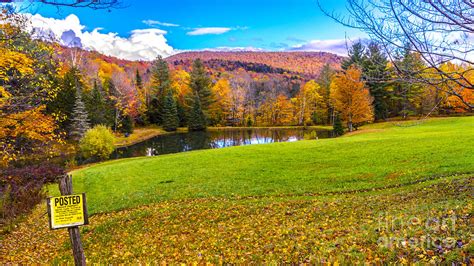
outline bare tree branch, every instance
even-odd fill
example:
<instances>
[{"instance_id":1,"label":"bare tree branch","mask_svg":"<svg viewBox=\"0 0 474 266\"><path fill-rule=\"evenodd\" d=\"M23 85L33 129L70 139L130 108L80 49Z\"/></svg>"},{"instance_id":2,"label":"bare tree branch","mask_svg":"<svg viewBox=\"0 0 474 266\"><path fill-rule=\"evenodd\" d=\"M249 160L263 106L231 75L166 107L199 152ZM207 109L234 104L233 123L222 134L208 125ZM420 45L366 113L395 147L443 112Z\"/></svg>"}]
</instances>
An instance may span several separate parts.
<instances>
[{"instance_id":1,"label":"bare tree branch","mask_svg":"<svg viewBox=\"0 0 474 266\"><path fill-rule=\"evenodd\" d=\"M469 0L426 0L422 1L402 0L347 0L347 10L349 15L345 16L339 15L325 9L318 0L318 6L324 14L332 18L343 25L364 31L374 40L378 42L384 49L396 71L401 71L397 64L397 55L410 44L409 49L414 53L419 54L430 70L434 70L437 75L432 75L428 79L418 73L401 73L400 78L420 82L437 87L442 84L448 88L448 93L457 97L470 109L474 108L474 103L465 101L453 87L446 85L448 81L463 89L474 90L474 85L468 74L472 76L470 72L474 66L474 3ZM443 70L440 66L447 62L453 62L461 65L466 71L453 73Z\"/></svg>"}]
</instances>

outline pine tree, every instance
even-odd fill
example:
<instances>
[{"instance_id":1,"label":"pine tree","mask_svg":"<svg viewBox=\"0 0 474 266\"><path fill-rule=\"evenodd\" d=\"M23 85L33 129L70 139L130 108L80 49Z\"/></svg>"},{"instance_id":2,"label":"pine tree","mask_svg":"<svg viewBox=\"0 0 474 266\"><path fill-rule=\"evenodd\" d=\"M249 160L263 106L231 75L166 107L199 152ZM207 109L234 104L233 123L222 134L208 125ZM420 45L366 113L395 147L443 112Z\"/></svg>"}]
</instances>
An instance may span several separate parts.
<instances>
[{"instance_id":1,"label":"pine tree","mask_svg":"<svg viewBox=\"0 0 474 266\"><path fill-rule=\"evenodd\" d=\"M196 59L193 63L193 67L190 76L190 86L194 94L198 93L197 94L199 98L201 106L203 111L206 116L207 120L209 116L209 109L212 103L214 102L213 95L211 88L212 83L210 78L208 76L203 64L200 59Z\"/></svg>"},{"instance_id":2,"label":"pine tree","mask_svg":"<svg viewBox=\"0 0 474 266\"><path fill-rule=\"evenodd\" d=\"M176 131L176 130L179 125L179 121L177 108L175 99L174 98L171 89L166 96L164 100L163 113L163 129L166 131Z\"/></svg>"},{"instance_id":3,"label":"pine tree","mask_svg":"<svg viewBox=\"0 0 474 266\"><path fill-rule=\"evenodd\" d=\"M150 104L148 108L148 117L150 122L157 124L162 124L163 120L162 118L163 114L163 110L164 100L167 91L171 89L171 82L168 64L161 56L159 56L154 62L151 70L152 74L151 81L152 81L151 90L151 99Z\"/></svg>"},{"instance_id":4,"label":"pine tree","mask_svg":"<svg viewBox=\"0 0 474 266\"><path fill-rule=\"evenodd\" d=\"M111 78L107 78L104 82L104 90L108 93L104 101L105 102L104 107L102 111L104 115L105 119L106 125L110 127L115 131L117 130L118 126L118 118L120 114L118 107L118 101L119 93Z\"/></svg>"},{"instance_id":5,"label":"pine tree","mask_svg":"<svg viewBox=\"0 0 474 266\"><path fill-rule=\"evenodd\" d=\"M71 127L69 135L73 140L78 141L84 136L86 132L90 127L88 120L88 115L86 110L85 105L82 99L81 93L79 89L77 89L75 103L71 119Z\"/></svg>"},{"instance_id":6,"label":"pine tree","mask_svg":"<svg viewBox=\"0 0 474 266\"><path fill-rule=\"evenodd\" d=\"M317 113L315 113L316 117L319 117L319 120L326 124L332 124L334 121L334 108L331 104L330 99L330 87L332 76L334 75L334 71L329 64L325 64L321 71L321 72L317 80L318 85L319 83L319 88L318 92L322 98L321 105ZM316 123L318 119L313 119L314 123Z\"/></svg>"},{"instance_id":7,"label":"pine tree","mask_svg":"<svg viewBox=\"0 0 474 266\"><path fill-rule=\"evenodd\" d=\"M133 120L131 116L129 115L125 115L121 117L120 132L122 133L129 134L133 133L133 128L134 128L133 124Z\"/></svg>"},{"instance_id":8,"label":"pine tree","mask_svg":"<svg viewBox=\"0 0 474 266\"><path fill-rule=\"evenodd\" d=\"M75 68L71 68L68 72L66 72L60 83L60 89L57 94L55 98L47 104L47 111L55 115L59 120L59 125L61 129L67 130L70 128L72 115L75 102L77 87L82 88L82 84L80 81L80 74L79 70Z\"/></svg>"},{"instance_id":9,"label":"pine tree","mask_svg":"<svg viewBox=\"0 0 474 266\"><path fill-rule=\"evenodd\" d=\"M420 83L405 81L396 83L393 99L396 103L398 111L398 115L401 115L404 120L412 113L416 112L416 101L423 91L423 87ZM417 78L425 67L423 62L419 55L411 51L412 49L410 45L406 45L401 59L396 62L398 74L402 80L412 80Z\"/></svg>"},{"instance_id":10,"label":"pine tree","mask_svg":"<svg viewBox=\"0 0 474 266\"><path fill-rule=\"evenodd\" d=\"M343 127L342 122L339 115L336 115L334 122L333 129L334 134L336 137L344 134L344 130Z\"/></svg>"},{"instance_id":11,"label":"pine tree","mask_svg":"<svg viewBox=\"0 0 474 266\"><path fill-rule=\"evenodd\" d=\"M390 95L387 89L388 84L387 82L389 75L387 68L388 61L386 56L382 52L378 44L374 43L369 43L365 59L362 68L364 81L366 79L366 84L369 89L371 95L374 99L373 103L374 109L374 116L376 120L386 119L388 117L389 109L388 111Z\"/></svg>"},{"instance_id":12,"label":"pine tree","mask_svg":"<svg viewBox=\"0 0 474 266\"><path fill-rule=\"evenodd\" d=\"M186 126L187 124L188 117L187 116L186 107L181 104L178 101L177 103L177 109L179 121L179 126L182 127Z\"/></svg>"},{"instance_id":13,"label":"pine tree","mask_svg":"<svg viewBox=\"0 0 474 266\"><path fill-rule=\"evenodd\" d=\"M343 60L341 64L342 69L346 70L348 69L353 65L354 65L359 68L361 68L363 64L364 58L364 47L361 41L359 40L358 42L354 43L348 52L348 58Z\"/></svg>"},{"instance_id":14,"label":"pine tree","mask_svg":"<svg viewBox=\"0 0 474 266\"><path fill-rule=\"evenodd\" d=\"M141 90L143 87L143 83L142 78L138 70L139 69L136 69L135 80L135 82L136 88Z\"/></svg>"},{"instance_id":15,"label":"pine tree","mask_svg":"<svg viewBox=\"0 0 474 266\"><path fill-rule=\"evenodd\" d=\"M190 111L188 122L188 127L189 131L201 131L206 129L206 118L202 110L200 99L197 92L193 98L192 104L192 108Z\"/></svg>"},{"instance_id":16,"label":"pine tree","mask_svg":"<svg viewBox=\"0 0 474 266\"><path fill-rule=\"evenodd\" d=\"M89 115L89 120L92 126L100 124L105 125L107 124L106 116L104 112L106 108L105 103L105 99L102 91L99 85L94 79L93 88L89 93L84 94L84 100L86 107L86 109Z\"/></svg>"}]
</instances>

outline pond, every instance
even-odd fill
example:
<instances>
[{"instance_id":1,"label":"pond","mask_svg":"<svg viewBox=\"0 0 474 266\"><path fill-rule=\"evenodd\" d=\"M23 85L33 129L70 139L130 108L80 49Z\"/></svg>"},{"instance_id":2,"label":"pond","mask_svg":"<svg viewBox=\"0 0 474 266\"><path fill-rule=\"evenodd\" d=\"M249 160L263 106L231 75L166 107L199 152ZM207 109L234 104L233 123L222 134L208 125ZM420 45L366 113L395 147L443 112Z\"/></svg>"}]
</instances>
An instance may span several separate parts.
<instances>
[{"instance_id":1,"label":"pond","mask_svg":"<svg viewBox=\"0 0 474 266\"><path fill-rule=\"evenodd\" d=\"M224 148L224 147L281 142L290 142L304 139L305 134L309 134L314 130L319 138L328 138L332 136L332 131L328 130L293 128L254 128L252 129L233 129L211 130L200 132L176 133L161 135L139 143L130 146L119 148L111 155L111 159L125 158L143 156L154 156L163 154L176 153L194 150Z\"/></svg>"}]
</instances>

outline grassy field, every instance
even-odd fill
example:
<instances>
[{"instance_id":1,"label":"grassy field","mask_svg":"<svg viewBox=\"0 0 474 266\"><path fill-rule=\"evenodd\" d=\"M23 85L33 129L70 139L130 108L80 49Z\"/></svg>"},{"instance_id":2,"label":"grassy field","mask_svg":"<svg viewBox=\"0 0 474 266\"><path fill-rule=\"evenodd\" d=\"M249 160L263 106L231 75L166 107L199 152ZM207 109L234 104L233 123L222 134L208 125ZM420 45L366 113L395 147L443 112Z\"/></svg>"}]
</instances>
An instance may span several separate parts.
<instances>
[{"instance_id":1,"label":"grassy field","mask_svg":"<svg viewBox=\"0 0 474 266\"><path fill-rule=\"evenodd\" d=\"M228 198L267 195L297 195L369 189L407 183L435 176L474 172L474 117L435 119L417 126L407 127L398 127L388 123L371 125L364 128L365 132L335 139L323 139L315 141L302 141L294 143L280 143L199 151L153 157L144 157L106 162L72 172L76 192L87 192L90 213L118 210L166 200L214 197L224 197Z\"/></svg>"},{"instance_id":2,"label":"grassy field","mask_svg":"<svg viewBox=\"0 0 474 266\"><path fill-rule=\"evenodd\" d=\"M361 131L340 138L236 147L214 150L205 150L147 158L124 159L99 164L73 172L75 192L87 192L89 211L94 214L90 219L90 225L81 228L85 251L89 263L96 262L104 264L165 262L172 263L318 263L337 262L345 264L355 262L380 263L474 263L473 219L474 163L474 117L434 119L420 125L400 127L390 123L376 124L364 127ZM49 231L43 205L39 207L11 233L0 238L0 261L18 263L37 262L63 264L72 260L67 230ZM58 193L53 186L50 193Z\"/></svg>"}]
</instances>

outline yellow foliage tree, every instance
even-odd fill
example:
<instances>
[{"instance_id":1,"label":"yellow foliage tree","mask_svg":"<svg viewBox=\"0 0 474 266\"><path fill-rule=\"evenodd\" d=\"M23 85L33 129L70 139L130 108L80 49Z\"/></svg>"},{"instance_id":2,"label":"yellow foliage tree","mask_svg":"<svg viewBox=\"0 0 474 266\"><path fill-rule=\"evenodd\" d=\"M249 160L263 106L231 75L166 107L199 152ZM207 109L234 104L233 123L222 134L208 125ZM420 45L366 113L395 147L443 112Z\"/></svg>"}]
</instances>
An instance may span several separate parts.
<instances>
[{"instance_id":1,"label":"yellow foliage tree","mask_svg":"<svg viewBox=\"0 0 474 266\"><path fill-rule=\"evenodd\" d=\"M210 118L215 124L220 125L224 124L231 113L232 104L231 100L231 86L229 80L225 78L220 78L212 88L213 94L216 100L211 104L210 109Z\"/></svg>"},{"instance_id":2,"label":"yellow foliage tree","mask_svg":"<svg viewBox=\"0 0 474 266\"><path fill-rule=\"evenodd\" d=\"M364 122L368 122L373 120L372 99L368 90L365 86L364 82L361 81L361 71L352 65L345 73L339 73L335 75L331 83L331 99L337 111L340 112L342 118L347 124L349 131L353 131L354 126Z\"/></svg>"},{"instance_id":3,"label":"yellow foliage tree","mask_svg":"<svg viewBox=\"0 0 474 266\"><path fill-rule=\"evenodd\" d=\"M317 105L323 98L318 92L320 86L313 80L311 80L304 84L297 96L296 101L297 113L298 121L297 121L299 125L306 125L310 122L312 114L316 111Z\"/></svg>"},{"instance_id":4,"label":"yellow foliage tree","mask_svg":"<svg viewBox=\"0 0 474 266\"><path fill-rule=\"evenodd\" d=\"M187 101L186 100L187 96L189 96L191 92L191 88L189 87L190 79L190 74L182 69L174 70L171 74L171 86L175 93L177 102L182 106L186 106Z\"/></svg>"},{"instance_id":5,"label":"yellow foliage tree","mask_svg":"<svg viewBox=\"0 0 474 266\"><path fill-rule=\"evenodd\" d=\"M293 113L294 107L291 101L284 95L280 94L275 98L269 98L259 107L258 112L257 120L258 124L266 126L275 125L288 125L292 123L293 119Z\"/></svg>"},{"instance_id":6,"label":"yellow foliage tree","mask_svg":"<svg viewBox=\"0 0 474 266\"><path fill-rule=\"evenodd\" d=\"M1 165L6 166L12 161L23 159L29 159L28 156L32 156L36 153L42 153L44 148L55 143L60 139L60 136L55 133L57 127L53 118L43 113L45 106L40 106L34 109L22 112L9 114L0 116L0 153ZM31 148L31 154L22 154L21 150L27 147ZM52 153L48 155L54 155Z\"/></svg>"},{"instance_id":7,"label":"yellow foliage tree","mask_svg":"<svg viewBox=\"0 0 474 266\"><path fill-rule=\"evenodd\" d=\"M60 137L54 132L57 128L53 117L46 114L44 104L57 96L58 87L55 83L55 78L59 69L59 65L53 55L54 51L52 45L31 38L28 34L23 31L22 23L17 23L16 18L20 19L20 16L12 16L15 23L5 19L0 27L0 77L0 165L7 166L14 161L40 159L55 153L53 146L61 144ZM1 19L6 14L2 13Z\"/></svg>"}]
</instances>

